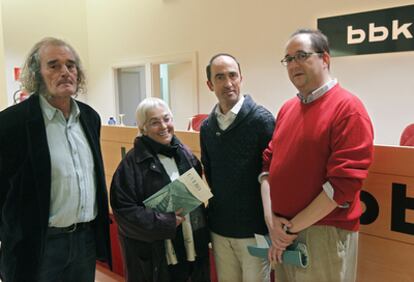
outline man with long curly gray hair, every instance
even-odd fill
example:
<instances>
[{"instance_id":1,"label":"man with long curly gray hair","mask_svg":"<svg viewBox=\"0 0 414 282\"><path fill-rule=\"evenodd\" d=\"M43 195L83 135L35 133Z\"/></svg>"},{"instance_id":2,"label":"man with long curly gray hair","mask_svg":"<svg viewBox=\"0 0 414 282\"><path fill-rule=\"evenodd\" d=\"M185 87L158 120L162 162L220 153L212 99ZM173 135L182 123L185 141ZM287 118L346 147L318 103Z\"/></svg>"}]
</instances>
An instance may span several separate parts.
<instances>
[{"instance_id":1,"label":"man with long curly gray hair","mask_svg":"<svg viewBox=\"0 0 414 282\"><path fill-rule=\"evenodd\" d=\"M20 81L24 89L29 93L33 93L37 94L45 90L42 76L40 72L41 64L40 55L40 51L41 47L48 45L61 46L65 46L71 52L74 57L75 61L75 65L77 70L77 87L76 94L81 93L86 91L86 80L85 75L81 61L79 56L73 47L67 43L60 39L55 38L51 37L48 37L43 39L34 45L30 51L24 64L20 77Z\"/></svg>"},{"instance_id":2,"label":"man with long curly gray hair","mask_svg":"<svg viewBox=\"0 0 414 282\"><path fill-rule=\"evenodd\" d=\"M22 71L21 81L25 90L31 94L27 100L0 112L0 239L1 243L0 262L0 277L4 282L17 281L94 281L96 258L110 263L110 251L108 207L103 165L99 140L101 123L99 116L90 106L75 100L75 96L85 89L85 78L80 59L74 48L64 41L56 38L46 38L34 45L27 58Z\"/></svg>"}]
</instances>

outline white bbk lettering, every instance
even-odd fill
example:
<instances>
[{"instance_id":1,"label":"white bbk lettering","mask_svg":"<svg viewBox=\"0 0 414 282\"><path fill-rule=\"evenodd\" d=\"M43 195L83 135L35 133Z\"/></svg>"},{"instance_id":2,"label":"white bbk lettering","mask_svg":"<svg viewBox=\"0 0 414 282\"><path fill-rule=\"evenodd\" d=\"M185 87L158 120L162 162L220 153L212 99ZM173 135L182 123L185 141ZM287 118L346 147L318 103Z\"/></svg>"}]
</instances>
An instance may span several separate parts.
<instances>
[{"instance_id":1,"label":"white bbk lettering","mask_svg":"<svg viewBox=\"0 0 414 282\"><path fill-rule=\"evenodd\" d=\"M376 42L385 41L389 35L389 31L387 27L383 26L375 26L375 23L369 23L368 30L368 42ZM398 40L401 34L403 36L407 39L413 38L413 36L409 29L412 23L405 23L400 26L398 20L392 20L392 31L391 29L392 36L392 40ZM347 26L347 44L359 44L363 42L366 38L366 32L362 29L354 29L353 26Z\"/></svg>"},{"instance_id":2,"label":"white bbk lettering","mask_svg":"<svg viewBox=\"0 0 414 282\"><path fill-rule=\"evenodd\" d=\"M402 25L399 28L398 24L398 20L393 20L392 29L392 39L396 41L401 33L408 39L409 38L413 38L413 36L409 30L407 29L413 24L411 23L406 23Z\"/></svg>"}]
</instances>

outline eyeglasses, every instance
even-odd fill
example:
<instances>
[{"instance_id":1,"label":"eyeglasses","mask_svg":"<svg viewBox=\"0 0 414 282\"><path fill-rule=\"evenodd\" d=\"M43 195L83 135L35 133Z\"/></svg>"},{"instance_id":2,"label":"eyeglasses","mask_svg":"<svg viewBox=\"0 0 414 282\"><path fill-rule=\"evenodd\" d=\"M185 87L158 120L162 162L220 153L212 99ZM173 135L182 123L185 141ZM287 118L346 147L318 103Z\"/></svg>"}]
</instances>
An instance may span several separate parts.
<instances>
[{"instance_id":1,"label":"eyeglasses","mask_svg":"<svg viewBox=\"0 0 414 282\"><path fill-rule=\"evenodd\" d=\"M285 66L286 66L294 60L299 63L301 63L303 62L312 55L315 54L322 54L325 52L305 52L301 51L299 52L298 52L293 56L286 55L281 61L281 63Z\"/></svg>"},{"instance_id":2,"label":"eyeglasses","mask_svg":"<svg viewBox=\"0 0 414 282\"><path fill-rule=\"evenodd\" d=\"M169 124L172 120L172 116L168 115L167 115L159 119L152 119L148 122L148 126L153 128L160 127L163 123L165 124Z\"/></svg>"}]
</instances>

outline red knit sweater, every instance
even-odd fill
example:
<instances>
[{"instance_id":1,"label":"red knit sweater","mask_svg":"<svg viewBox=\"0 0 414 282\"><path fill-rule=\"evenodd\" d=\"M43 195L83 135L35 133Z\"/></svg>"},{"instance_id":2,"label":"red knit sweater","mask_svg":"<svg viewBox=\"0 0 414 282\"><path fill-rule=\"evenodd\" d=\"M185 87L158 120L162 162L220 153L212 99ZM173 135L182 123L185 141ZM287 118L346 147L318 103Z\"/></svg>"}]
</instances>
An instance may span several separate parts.
<instances>
[{"instance_id":1,"label":"red knit sweater","mask_svg":"<svg viewBox=\"0 0 414 282\"><path fill-rule=\"evenodd\" d=\"M323 225L330 225L349 230L358 230L361 211L359 195L363 180L367 176L373 153L373 131L370 119L361 101L356 97L337 84L319 99L305 105L296 97L286 102L279 112L273 137L263 155L263 171L269 171L269 180L271 192L272 210L283 217L290 219L309 205L322 190L322 186L326 181L330 182L334 189L334 200L340 205L348 203L348 208L337 208L316 224Z\"/></svg>"}]
</instances>

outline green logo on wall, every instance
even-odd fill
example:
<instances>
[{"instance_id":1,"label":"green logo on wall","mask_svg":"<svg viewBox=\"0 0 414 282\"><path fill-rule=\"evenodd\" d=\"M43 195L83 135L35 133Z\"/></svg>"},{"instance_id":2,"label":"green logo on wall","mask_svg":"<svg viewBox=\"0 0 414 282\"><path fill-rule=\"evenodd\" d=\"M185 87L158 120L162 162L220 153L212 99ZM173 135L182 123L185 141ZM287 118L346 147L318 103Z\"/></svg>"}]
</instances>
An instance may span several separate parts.
<instances>
[{"instance_id":1,"label":"green logo on wall","mask_svg":"<svg viewBox=\"0 0 414 282\"><path fill-rule=\"evenodd\" d=\"M332 56L341 56L367 54L407 51L414 50L414 25L414 5L410 5L400 7L346 15L318 19L318 29L328 36Z\"/></svg>"}]
</instances>

